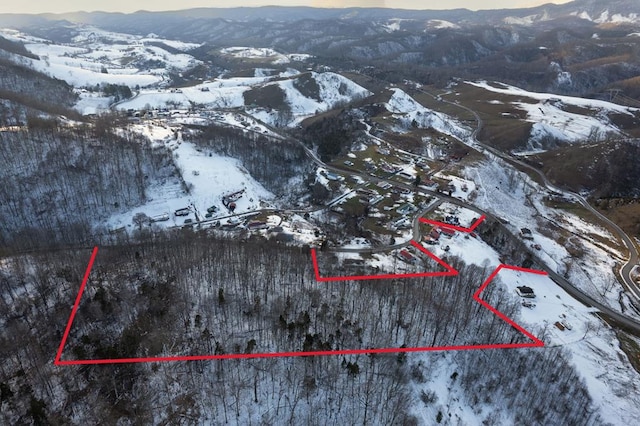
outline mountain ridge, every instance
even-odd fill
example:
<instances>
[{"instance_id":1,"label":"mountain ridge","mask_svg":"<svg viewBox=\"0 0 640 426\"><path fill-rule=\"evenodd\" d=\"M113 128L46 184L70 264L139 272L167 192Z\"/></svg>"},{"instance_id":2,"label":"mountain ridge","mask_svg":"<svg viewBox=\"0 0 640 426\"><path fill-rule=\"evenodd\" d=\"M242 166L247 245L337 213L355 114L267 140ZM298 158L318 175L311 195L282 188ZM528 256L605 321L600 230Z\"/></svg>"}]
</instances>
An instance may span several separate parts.
<instances>
[{"instance_id":1,"label":"mountain ridge","mask_svg":"<svg viewBox=\"0 0 640 426\"><path fill-rule=\"evenodd\" d=\"M506 18L515 18L538 17L535 21L554 19L570 16L601 17L625 16L636 22L640 22L640 4L630 0L617 0L613 2L602 0L578 0L559 5L550 3L528 8L502 9L485 9L474 11L462 8L439 10L428 9L368 8L357 7L341 8L320 8L304 6L273 6L251 7L211 8L204 7L165 11L151 11L141 10L131 13L94 11L90 12L83 11L56 14L48 13L34 15L30 14L0 14L0 25L17 25L32 25L44 21L60 21L67 20L71 22L109 25L112 20L117 19L134 20L151 16L179 20L220 19L234 21L263 21L286 22L304 20L382 21L397 18L416 20L442 20L470 24L494 24L503 23ZM601 23L612 20L604 18Z\"/></svg>"}]
</instances>

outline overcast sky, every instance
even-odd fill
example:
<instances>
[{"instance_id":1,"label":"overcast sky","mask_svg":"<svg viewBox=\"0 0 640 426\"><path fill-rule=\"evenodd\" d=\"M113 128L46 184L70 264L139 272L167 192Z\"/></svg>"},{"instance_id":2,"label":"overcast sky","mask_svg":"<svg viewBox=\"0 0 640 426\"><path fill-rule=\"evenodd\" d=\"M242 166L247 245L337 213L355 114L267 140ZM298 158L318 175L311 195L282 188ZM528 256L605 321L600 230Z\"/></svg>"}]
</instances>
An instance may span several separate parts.
<instances>
[{"instance_id":1,"label":"overcast sky","mask_svg":"<svg viewBox=\"0 0 640 426\"><path fill-rule=\"evenodd\" d=\"M534 6L546 3L565 3L569 0L449 0L445 2L437 1L403 0L177 0L34 0L18 1L2 0L0 7L0 13L43 13L47 12L58 13L80 11L104 11L133 12L139 10L151 10L155 11L166 10L186 9L196 7L222 7L275 5L286 6L301 5L319 7L347 7L351 6L364 7L387 7L411 9L442 9L465 8L476 10L480 9L513 8Z\"/></svg>"}]
</instances>

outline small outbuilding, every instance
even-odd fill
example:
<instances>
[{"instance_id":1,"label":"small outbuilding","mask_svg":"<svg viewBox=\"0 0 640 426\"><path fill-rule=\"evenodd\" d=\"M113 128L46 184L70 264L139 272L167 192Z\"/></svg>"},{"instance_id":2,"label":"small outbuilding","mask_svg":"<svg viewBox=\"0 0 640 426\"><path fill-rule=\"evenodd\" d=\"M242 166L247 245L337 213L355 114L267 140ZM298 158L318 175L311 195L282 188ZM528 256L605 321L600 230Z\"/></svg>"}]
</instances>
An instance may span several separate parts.
<instances>
[{"instance_id":1,"label":"small outbuilding","mask_svg":"<svg viewBox=\"0 0 640 426\"><path fill-rule=\"evenodd\" d=\"M536 297L534 291L530 287L526 286L520 286L516 288L516 292L517 292L519 296L527 298L534 298Z\"/></svg>"},{"instance_id":2,"label":"small outbuilding","mask_svg":"<svg viewBox=\"0 0 640 426\"><path fill-rule=\"evenodd\" d=\"M521 228L520 232L520 236L524 239L533 240L533 235L531 230L527 228Z\"/></svg>"}]
</instances>

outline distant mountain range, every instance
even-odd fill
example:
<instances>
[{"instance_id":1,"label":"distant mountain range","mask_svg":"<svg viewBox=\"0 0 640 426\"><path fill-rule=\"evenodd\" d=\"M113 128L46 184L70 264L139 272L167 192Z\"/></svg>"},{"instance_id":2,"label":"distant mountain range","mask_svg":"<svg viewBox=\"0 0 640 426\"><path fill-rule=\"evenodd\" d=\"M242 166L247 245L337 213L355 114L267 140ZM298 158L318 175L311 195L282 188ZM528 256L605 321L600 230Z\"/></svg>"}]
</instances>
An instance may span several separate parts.
<instances>
[{"instance_id":1,"label":"distant mountain range","mask_svg":"<svg viewBox=\"0 0 640 426\"><path fill-rule=\"evenodd\" d=\"M177 11L158 12L140 11L130 14L98 12L84 12L30 15L26 14L0 14L0 26L19 27L37 25L49 21L65 21L98 25L108 27L116 27L138 25L140 31L148 31L152 25L157 30L157 23L170 24L181 22L200 22L208 20L222 20L243 22L256 21L288 22L306 20L332 20L381 22L398 18L404 22L437 20L450 22L456 25L516 24L529 25L533 23L564 18L573 18L602 23L618 23L625 22L640 23L640 2L633 0L577 0L562 5L548 4L530 8L471 11L467 9L437 10L414 10L383 8L344 8L326 9L307 7L281 7L277 6L222 8L196 8Z\"/></svg>"},{"instance_id":2,"label":"distant mountain range","mask_svg":"<svg viewBox=\"0 0 640 426\"><path fill-rule=\"evenodd\" d=\"M82 12L62 14L20 15L0 14L0 27L14 28L60 43L70 43L86 24L110 31L146 36L152 34L165 38L204 44L190 53L201 61L225 68L216 52L220 47L245 46L273 48L282 53L307 53L316 57L318 62L344 69L360 69L370 65L378 77L388 80L410 78L425 84L442 84L452 77L494 79L511 83L531 90L552 91L582 96L600 96L610 89L620 89L636 100L640 95L637 80L640 69L640 3L636 0L578 0L561 5L548 4L532 8L472 11L466 9L444 10L411 10L376 8L322 9L306 7L202 8L163 12L140 11L132 14L93 12Z\"/></svg>"}]
</instances>

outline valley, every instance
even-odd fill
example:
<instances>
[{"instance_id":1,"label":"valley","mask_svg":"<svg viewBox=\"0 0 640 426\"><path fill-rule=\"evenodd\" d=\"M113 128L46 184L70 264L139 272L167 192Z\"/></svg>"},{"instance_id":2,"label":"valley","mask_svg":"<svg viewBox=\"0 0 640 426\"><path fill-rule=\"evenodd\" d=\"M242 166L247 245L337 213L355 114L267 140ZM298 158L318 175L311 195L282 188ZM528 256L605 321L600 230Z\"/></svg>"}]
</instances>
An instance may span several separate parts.
<instances>
[{"instance_id":1,"label":"valley","mask_svg":"<svg viewBox=\"0 0 640 426\"><path fill-rule=\"evenodd\" d=\"M587 90L572 83L583 69L597 69L609 60L563 63L550 52L542 80L504 78L480 70L498 51L453 65L409 60L406 37L411 32L458 38L463 24L452 13L417 30L413 19L359 19L354 26L376 26L366 50L355 37L339 48L337 40L260 43L255 40L265 25L227 19L219 25L237 28L226 40L169 25L154 32L123 30L138 14L93 19L90 14L35 29L30 23L0 29L1 100L0 133L3 187L0 191L0 270L4 363L0 379L4 423L87 424L102 416L114 424L372 424L626 424L638 416L637 362L640 331L639 230L636 216L640 114L633 91L625 91L631 77L623 73ZM557 15L572 22L572 37L529 51L547 34L536 26L554 26L531 11L530 17L502 17L503 31L528 35L499 54L533 56L583 43L582 34L595 33L617 47L623 38L637 48L634 16ZM162 18L170 22L195 19L187 12ZM83 270L94 246L95 265ZM403 37L397 46L380 39ZM348 32L343 18L335 33ZM630 75L637 63L626 56Z\"/></svg>"}]
</instances>

